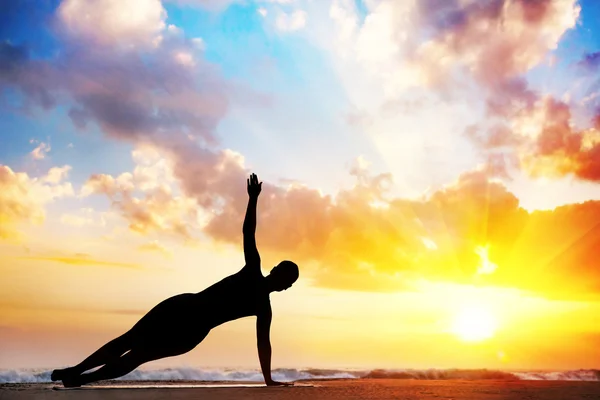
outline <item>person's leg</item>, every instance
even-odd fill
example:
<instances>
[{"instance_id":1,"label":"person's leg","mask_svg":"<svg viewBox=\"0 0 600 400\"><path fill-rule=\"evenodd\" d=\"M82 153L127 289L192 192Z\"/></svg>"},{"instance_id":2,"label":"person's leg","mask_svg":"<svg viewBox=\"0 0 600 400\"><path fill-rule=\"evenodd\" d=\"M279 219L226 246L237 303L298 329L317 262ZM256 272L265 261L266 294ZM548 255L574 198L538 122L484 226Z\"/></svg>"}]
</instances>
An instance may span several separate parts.
<instances>
[{"instance_id":1,"label":"person's leg","mask_svg":"<svg viewBox=\"0 0 600 400\"><path fill-rule=\"evenodd\" d=\"M125 354L118 358L110 361L96 371L79 375L68 375L62 380L65 387L76 387L97 381L117 378L127 374L142 364L163 358L181 355L188 352L194 348L205 338L209 331L208 329L198 332L186 332L178 335L177 341L172 341L161 343L146 347L135 347Z\"/></svg>"},{"instance_id":2,"label":"person's leg","mask_svg":"<svg viewBox=\"0 0 600 400\"><path fill-rule=\"evenodd\" d=\"M63 369L54 370L51 375L51 381L62 380L71 375L78 375L93 368L106 364L119 358L126 352L131 349L134 341L130 331L121 336L110 341L80 363L75 366Z\"/></svg>"},{"instance_id":3,"label":"person's leg","mask_svg":"<svg viewBox=\"0 0 600 400\"><path fill-rule=\"evenodd\" d=\"M137 350L132 350L124 355L107 363L102 367L95 371L79 375L68 375L63 380L63 385L66 387L76 387L97 381L117 378L127 374L142 364L156 359L151 353Z\"/></svg>"}]
</instances>

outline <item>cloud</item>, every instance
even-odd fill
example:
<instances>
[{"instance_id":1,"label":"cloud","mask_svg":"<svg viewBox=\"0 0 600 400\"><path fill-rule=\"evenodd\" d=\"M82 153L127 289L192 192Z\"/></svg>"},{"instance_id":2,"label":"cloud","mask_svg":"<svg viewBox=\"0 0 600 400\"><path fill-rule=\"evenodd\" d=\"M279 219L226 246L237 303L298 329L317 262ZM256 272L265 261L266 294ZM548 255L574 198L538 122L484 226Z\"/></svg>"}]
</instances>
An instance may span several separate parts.
<instances>
[{"instance_id":1,"label":"cloud","mask_svg":"<svg viewBox=\"0 0 600 400\"><path fill-rule=\"evenodd\" d=\"M28 107L51 108L60 103L70 105L69 116L78 129L84 130L91 124L97 125L104 134L111 138L130 142L137 146L154 146L166 153L173 164L173 173L181 181L183 190L204 204L216 201L203 190L214 186L211 176L226 167L236 168L233 153L213 150L217 142L214 130L226 112L230 98L235 98L242 102L262 103L265 97L225 82L214 67L203 60L197 38L187 39L181 29L170 25L159 31L161 39L157 41L153 30L139 29L137 24L117 28L127 32L131 28L136 34L131 36L137 40L145 34L146 42L155 41L153 46L122 46L109 40L100 41L95 39L104 29L101 23L93 33L77 35L73 29L59 29L58 38L63 40L64 49L53 58L40 60L33 57L26 47L5 42L0 45L0 87L9 88L23 95L23 103ZM121 212L133 218L131 228L141 232L168 227L187 236L185 224L176 224L175 218L165 220L152 212L163 207L179 208L181 212L190 206L182 204L183 198L174 196L166 186L145 188L140 174L131 178L126 175L115 177L98 174L90 179L82 194L99 193L121 197L113 200ZM135 2L126 7L151 7L154 2ZM148 190L143 200L129 191L134 190ZM61 8L58 17L58 23L66 24L63 14L69 8ZM98 7L102 2L85 5L69 2L62 5L76 4L80 7Z\"/></svg>"},{"instance_id":2,"label":"cloud","mask_svg":"<svg viewBox=\"0 0 600 400\"><path fill-rule=\"evenodd\" d=\"M64 181L70 168L69 166L51 168L47 175L39 177L30 177L27 173L15 172L8 166L0 165L0 238L8 239L18 237L17 225L22 222L42 223L45 218L45 205L52 202L56 199L73 196L74 192L71 183Z\"/></svg>"},{"instance_id":3,"label":"cloud","mask_svg":"<svg viewBox=\"0 0 600 400\"><path fill-rule=\"evenodd\" d=\"M31 157L35 160L39 160L44 159L46 154L49 153L51 149L50 145L43 142L40 142L38 146L30 153Z\"/></svg>"},{"instance_id":4,"label":"cloud","mask_svg":"<svg viewBox=\"0 0 600 400\"><path fill-rule=\"evenodd\" d=\"M142 234L163 231L192 241L192 229L202 223L196 208L197 202L208 209L219 206L221 202L239 198L240 190L227 188L231 182L245 181L245 174L239 165L239 156L232 152L213 150L217 142L214 131L227 109L230 96L257 104L261 103L262 97L224 82L214 67L203 60L197 38L187 39L182 30L172 25L163 26L164 15L154 1L137 1L122 8L107 0L86 3L68 0L58 8L56 33L64 48L52 58L35 59L26 47L5 42L0 45L0 86L22 94L25 107L38 106L47 109L59 104L68 104L70 117L76 128L84 130L93 123L109 138L127 141L144 150L133 153L137 166L135 172L118 175L94 174L85 184L79 195L104 194L110 198L114 209L128 221L130 229ZM93 15L96 9L101 15L99 24L90 26L74 20L77 13ZM74 224L88 223L86 218L65 214L62 222ZM165 158L162 162L147 151L151 148L158 149ZM129 11L139 13L133 20L122 20ZM174 179L181 182L182 193L175 193ZM142 158L147 156L151 158L147 163Z\"/></svg>"},{"instance_id":5,"label":"cloud","mask_svg":"<svg viewBox=\"0 0 600 400\"><path fill-rule=\"evenodd\" d=\"M523 75L545 60L566 32L575 26L581 10L577 0L545 0L533 2L525 0L447 1L428 0L420 2L396 2L383 1L374 5L362 26L350 23L353 19L352 6L338 1L335 15L342 33L353 27L356 46L356 56L375 73L382 76L388 88L395 88L400 95L411 86L427 87L452 100L475 89L484 109L483 119L476 129L468 128L466 137L474 141L484 159L502 160L497 166L504 165L523 169L535 176L561 176L572 174L581 179L596 181L598 177L598 134L595 127L588 129L576 129L570 104L540 95L529 87ZM598 63L596 53L586 54L579 65L592 72ZM507 167L502 167L496 171L508 177ZM593 94L588 93L587 102L593 105ZM428 32L426 41L422 39L422 32Z\"/></svg>"},{"instance_id":6,"label":"cloud","mask_svg":"<svg viewBox=\"0 0 600 400\"><path fill-rule=\"evenodd\" d=\"M551 96L541 96L529 106L515 109L505 121L482 132L476 128L467 133L483 152L490 154L496 152L498 156L512 159L512 165L522 169L536 177L560 177L571 175L579 179L594 182L600 181L600 134L596 121L599 117L594 117L591 128L577 128L573 115L572 106Z\"/></svg>"},{"instance_id":7,"label":"cloud","mask_svg":"<svg viewBox=\"0 0 600 400\"><path fill-rule=\"evenodd\" d=\"M463 176L455 186L436 193L429 199L417 202L386 197L386 191L392 181L388 174L371 175L360 162L352 171L357 183L352 189L341 191L334 197L322 195L318 190L295 184L285 188L264 183L259 206L257 241L260 249L281 257L293 259L301 263L316 263L320 266L314 271L317 285L330 287L360 289L399 290L417 276L448 277L447 267L429 270L428 262L448 262L454 259L456 249L461 249L466 260L472 260L471 272L455 278L470 278L477 269L474 247L488 237L477 237L477 226L493 222L510 220L505 213L526 213L518 208L518 200L500 184L488 182L483 172ZM245 197L244 201L226 202L226 207L212 218L204 231L217 240L241 244L241 225L245 210ZM422 237L429 237L438 251L432 253L432 246L422 241Z\"/></svg>"},{"instance_id":8,"label":"cloud","mask_svg":"<svg viewBox=\"0 0 600 400\"><path fill-rule=\"evenodd\" d=\"M537 95L530 90L523 75L545 60L549 52L556 48L564 33L574 27L581 9L576 0L543 0L535 2L525 0L445 1L432 0L399 2L388 0L369 3L368 12L362 24L355 2L346 0L332 1L329 15L336 29L331 42L332 53L337 54L349 85L356 86L354 76L361 72L365 81L359 94L369 100L364 106L356 95L353 100L362 107L368 108L374 102L406 101L414 96L414 92L435 96L453 103L466 103L470 108L477 111L484 105L487 119L498 117L509 118L519 109L529 106L537 100ZM422 103L419 108L426 108L428 103ZM352 71L352 65L361 69ZM364 86L371 89L366 94Z\"/></svg>"},{"instance_id":9,"label":"cloud","mask_svg":"<svg viewBox=\"0 0 600 400\"><path fill-rule=\"evenodd\" d=\"M153 12L114 27L124 38L115 42L110 21L90 28L59 14L65 50L53 58L37 59L24 47L5 42L0 45L0 84L23 94L27 106L53 107L57 104L69 104L71 121L81 130L94 123L110 138L127 141L136 147L134 172L117 175L97 174L90 177L79 194L108 196L115 211L129 222L130 229L142 234L165 234L191 241L199 230L218 241L240 245L242 223L246 205L245 179L248 172L240 155L228 150L216 150L215 128L221 120L235 91L201 55L201 50L176 27L164 26L164 18L155 2L144 2ZM265 182L259 206L258 242L260 250L272 256L297 260L319 286L361 290L400 290L420 279L507 286L553 293L559 290L597 291L598 279L590 266L596 241L597 202L529 214L496 177L502 163L490 163L483 168L463 173L456 181L424 197L409 200L390 196L391 174L372 174L363 163L353 167L354 186L329 196L302 184L276 185ZM521 76L538 63L576 21L579 9L575 0L539 1L401 1L368 2L369 13L361 26L354 1L335 1L329 13L339 29L335 50L373 75L383 94L374 100L375 108L392 108L414 103L419 108L428 102L400 97L408 87L430 87L444 94L474 86L490 118L502 117L488 136L470 135L486 149L517 148L553 161L590 149L588 157L577 161L575 171L585 171L594 153L593 134L566 130L571 116L559 103L540 102ZM281 27L288 31L305 27L308 13L299 10L281 15ZM540 115L548 119L544 132L526 133ZM359 108L353 121L369 121ZM515 153L520 164L526 152Z\"/></svg>"},{"instance_id":10,"label":"cloud","mask_svg":"<svg viewBox=\"0 0 600 400\"><path fill-rule=\"evenodd\" d=\"M310 27L311 37L329 53L349 103L348 122L354 129L359 129L371 138L391 172L399 177L399 190L420 194L428 185L437 186L479 163L488 163L498 176L508 177L517 168L527 169L521 164L521 155L512 149L519 147L521 138L513 133L511 124L515 116L534 107L540 96L527 82L527 73L537 66L547 62L566 32L575 27L580 14L580 6L576 0L540 1L536 2L516 0L464 1L384 1L364 2L362 10L352 0L333 0L326 14L308 8L316 23ZM432 142L440 152L425 150ZM404 176L421 175L413 181ZM441 163L449 168L432 168ZM461 154L460 161L452 154Z\"/></svg>"},{"instance_id":11,"label":"cloud","mask_svg":"<svg viewBox=\"0 0 600 400\"><path fill-rule=\"evenodd\" d=\"M70 35L86 41L104 45L133 46L152 46L160 37L160 33L165 27L166 12L162 5L160 0L132 0L125 2L114 0L63 0L57 10L57 14L61 24L61 28L66 30Z\"/></svg>"},{"instance_id":12,"label":"cloud","mask_svg":"<svg viewBox=\"0 0 600 400\"><path fill-rule=\"evenodd\" d=\"M534 2L527 0L494 0L483 2L447 2L446 7L439 7L440 2L436 1L419 2L421 23L434 29L434 39L420 46L417 51L418 59L435 61L435 57L447 58L453 63L442 63L451 67L455 64L464 66L478 82L488 87L494 88L517 76L526 72L539 63L546 55L548 51L556 48L559 40L565 32L575 26L580 10L576 0L543 0Z\"/></svg>"},{"instance_id":13,"label":"cloud","mask_svg":"<svg viewBox=\"0 0 600 400\"><path fill-rule=\"evenodd\" d=\"M435 2L423 2L424 15L438 27L439 37L433 41L436 51L456 58L448 65L467 65L469 73L478 85L486 91L486 109L488 120L469 128L466 133L485 157L505 158L514 167L519 168L534 176L557 177L572 175L579 179L596 182L600 179L598 122L597 97L597 81L589 84L590 89L579 104L592 110L582 110L592 121L586 128L580 128L574 119L575 103L538 93L531 89L522 75L543 60L549 51L556 48L558 41L567 30L573 28L581 9L575 0L547 1L536 2L521 1L477 3L463 7L451 2L437 11L433 10ZM588 52L577 64L585 75L594 76L598 63L598 54ZM441 81L452 81L452 76L445 75Z\"/></svg>"},{"instance_id":14,"label":"cloud","mask_svg":"<svg viewBox=\"0 0 600 400\"><path fill-rule=\"evenodd\" d=\"M67 165L60 167L53 167L48 171L47 175L43 178L46 183L53 184L57 185L68 178L68 174L72 167Z\"/></svg>"},{"instance_id":15,"label":"cloud","mask_svg":"<svg viewBox=\"0 0 600 400\"><path fill-rule=\"evenodd\" d=\"M16 46L6 41L0 43L0 86L5 87L12 87L17 86L20 91L24 94L24 107L28 107L32 104L47 109L54 107L56 103L55 97L51 93L56 87L53 80L54 70L44 62L40 62L30 59L28 49L22 46Z\"/></svg>"},{"instance_id":16,"label":"cloud","mask_svg":"<svg viewBox=\"0 0 600 400\"><path fill-rule=\"evenodd\" d=\"M192 231L198 227L201 222L201 216L198 210L196 200L187 196L174 193L176 188L172 163L160 155L155 148L146 147L133 152L133 158L137 165L132 173L124 173L114 177L110 175L102 174L92 175L82 187L80 194L84 197L94 194L106 195L112 201L112 206L123 217L128 221L130 230L145 235L153 232L166 233L192 241Z\"/></svg>"},{"instance_id":17,"label":"cloud","mask_svg":"<svg viewBox=\"0 0 600 400\"><path fill-rule=\"evenodd\" d=\"M595 248L600 242L600 202L591 202L560 207L554 210L529 212L519 206L519 200L484 168L462 174L456 182L419 199L411 200L389 196L387 192L391 177L386 174L373 175L360 163L351 171L356 180L354 187L339 192L334 196L323 195L317 190L297 184L281 187L264 182L258 212L257 243L261 252L268 254L264 259L294 259L318 286L341 289L379 291L405 290L423 279L468 284L510 287L560 297L599 293L600 277L593 268ZM236 245L241 243L241 226L245 210L245 202L226 202L224 208L213 216L203 231L215 239Z\"/></svg>"},{"instance_id":18,"label":"cloud","mask_svg":"<svg viewBox=\"0 0 600 400\"><path fill-rule=\"evenodd\" d=\"M276 19L275 24L277 29L283 32L290 32L299 30L306 26L307 18L307 13L303 10L296 10L289 13L282 11L280 11Z\"/></svg>"},{"instance_id":19,"label":"cloud","mask_svg":"<svg viewBox=\"0 0 600 400\"><path fill-rule=\"evenodd\" d=\"M91 123L97 124L108 136L123 140L137 141L141 140L158 141L175 136L199 138L210 144L215 144L213 130L227 108L227 89L214 69L199 58L197 45L175 33L165 30L163 39L156 47L143 53L135 49L124 51L111 46L94 46L89 43L76 43L52 60L37 60L32 58L26 48L5 42L0 45L0 85L15 89L23 94L26 107L35 105L50 109L60 100L69 100L72 105L68 113L76 127L83 130Z\"/></svg>"},{"instance_id":20,"label":"cloud","mask_svg":"<svg viewBox=\"0 0 600 400\"><path fill-rule=\"evenodd\" d=\"M408 290L422 280L508 287L532 291L551 296L570 296L598 293L600 277L591 266L595 247L600 241L600 201L577 204L546 211L529 212L519 206L519 201L487 167L465 172L453 183L420 198L412 199L390 196L389 189L393 182L390 174L372 174L366 162L358 160L350 171L355 180L354 186L329 196L296 181L283 186L264 182L258 210L257 244L265 260L291 259L299 263L304 274L317 286L349 290L386 291ZM247 202L244 183L248 172L241 157L233 152L209 153L196 158L198 148L187 147L188 154L182 148L137 150L134 156L137 166L132 173L124 173L116 177L105 175L92 177L83 189L86 194L96 193L106 195L133 230L141 233L173 236L188 240L201 231L213 240L238 246L242 243L241 229ZM156 241L151 241L139 249L162 252L162 246ZM193 180L192 176L206 176L204 180ZM187 159L195 161L188 164L181 162ZM178 186L183 192L178 197Z\"/></svg>"}]
</instances>

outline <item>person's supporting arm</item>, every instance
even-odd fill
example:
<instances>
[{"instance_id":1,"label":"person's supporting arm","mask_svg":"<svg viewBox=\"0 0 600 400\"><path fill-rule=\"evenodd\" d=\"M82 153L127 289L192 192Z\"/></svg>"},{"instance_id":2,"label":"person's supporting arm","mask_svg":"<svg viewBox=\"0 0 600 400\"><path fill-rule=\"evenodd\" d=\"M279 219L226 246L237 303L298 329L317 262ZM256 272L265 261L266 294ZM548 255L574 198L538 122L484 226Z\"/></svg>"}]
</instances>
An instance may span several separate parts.
<instances>
[{"instance_id":1,"label":"person's supporting arm","mask_svg":"<svg viewBox=\"0 0 600 400\"><path fill-rule=\"evenodd\" d=\"M246 265L257 266L260 270L260 256L257 249L255 237L256 225L256 215L257 203L261 188L262 182L259 183L256 175L253 173L247 181L247 189L249 197L246 213L243 225L244 250Z\"/></svg>"},{"instance_id":2,"label":"person's supporting arm","mask_svg":"<svg viewBox=\"0 0 600 400\"><path fill-rule=\"evenodd\" d=\"M258 315L256 328L257 330L257 344L260 363L265 382L269 386L284 386L293 385L293 383L283 383L274 381L271 376L271 358L272 352L270 340L270 328L272 317L272 313L270 307L262 313Z\"/></svg>"}]
</instances>

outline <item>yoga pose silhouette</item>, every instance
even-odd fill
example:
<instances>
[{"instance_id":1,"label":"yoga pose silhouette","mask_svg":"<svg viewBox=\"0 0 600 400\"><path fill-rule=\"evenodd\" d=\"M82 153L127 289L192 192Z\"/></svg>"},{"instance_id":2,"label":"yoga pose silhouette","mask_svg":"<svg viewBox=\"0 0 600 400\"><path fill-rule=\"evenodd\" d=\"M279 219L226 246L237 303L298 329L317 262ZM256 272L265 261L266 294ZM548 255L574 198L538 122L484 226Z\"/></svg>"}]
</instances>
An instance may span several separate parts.
<instances>
[{"instance_id":1,"label":"yoga pose silhouette","mask_svg":"<svg viewBox=\"0 0 600 400\"><path fill-rule=\"evenodd\" d=\"M270 386L278 386L287 384L274 381L271 377L271 357L270 328L272 316L269 293L288 289L300 277L297 265L290 261L283 261L273 268L268 276L263 276L261 272L261 260L256 245L255 237L256 223L256 207L262 184L254 173L247 181L247 188L249 199L243 226L243 242L246 265L238 272L228 277L198 293L184 293L167 299L158 304L136 323L129 331L107 343L79 364L68 368L54 370L51 375L52 381L61 380L65 387L76 387L96 381L116 378L125 375L144 363L159 359L183 354L195 348L207 335L211 329L228 321L250 316L257 316L256 328L259 359L265 383ZM93 372L83 373L99 366L103 366Z\"/></svg>"}]
</instances>

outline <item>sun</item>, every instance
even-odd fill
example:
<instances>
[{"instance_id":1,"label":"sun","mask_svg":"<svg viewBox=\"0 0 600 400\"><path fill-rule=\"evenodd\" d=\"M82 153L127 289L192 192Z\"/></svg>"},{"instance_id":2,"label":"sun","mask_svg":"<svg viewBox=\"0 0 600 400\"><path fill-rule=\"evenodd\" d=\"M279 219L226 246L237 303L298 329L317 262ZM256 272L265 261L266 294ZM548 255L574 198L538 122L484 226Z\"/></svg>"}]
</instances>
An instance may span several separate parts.
<instances>
[{"instance_id":1,"label":"sun","mask_svg":"<svg viewBox=\"0 0 600 400\"><path fill-rule=\"evenodd\" d=\"M471 305L463 308L456 314L452 326L452 332L465 341L476 342L491 338L494 334L497 328L497 321L493 314L487 309L481 306Z\"/></svg>"}]
</instances>

